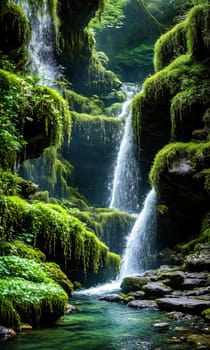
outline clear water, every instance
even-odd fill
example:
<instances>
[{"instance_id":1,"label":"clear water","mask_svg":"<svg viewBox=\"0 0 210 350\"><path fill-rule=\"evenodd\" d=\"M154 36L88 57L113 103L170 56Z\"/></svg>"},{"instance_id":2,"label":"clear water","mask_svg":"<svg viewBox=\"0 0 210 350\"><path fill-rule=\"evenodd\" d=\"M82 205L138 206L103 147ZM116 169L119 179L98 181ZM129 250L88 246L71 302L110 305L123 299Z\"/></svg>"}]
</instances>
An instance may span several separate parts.
<instances>
[{"instance_id":1,"label":"clear water","mask_svg":"<svg viewBox=\"0 0 210 350\"><path fill-rule=\"evenodd\" d=\"M126 305L101 301L94 297L80 296L75 296L71 302L78 306L81 311L74 314L62 317L53 328L34 330L30 332L23 333L9 341L0 343L0 348L6 350L51 350L53 349L60 350L152 350L158 349L167 350L180 349L193 350L192 346L186 347L182 345L178 347L171 344L167 344L167 339L175 335L174 329L177 323L171 323L168 333L155 329L153 323L169 321L164 313L159 311L137 310L127 307Z\"/></svg>"}]
</instances>

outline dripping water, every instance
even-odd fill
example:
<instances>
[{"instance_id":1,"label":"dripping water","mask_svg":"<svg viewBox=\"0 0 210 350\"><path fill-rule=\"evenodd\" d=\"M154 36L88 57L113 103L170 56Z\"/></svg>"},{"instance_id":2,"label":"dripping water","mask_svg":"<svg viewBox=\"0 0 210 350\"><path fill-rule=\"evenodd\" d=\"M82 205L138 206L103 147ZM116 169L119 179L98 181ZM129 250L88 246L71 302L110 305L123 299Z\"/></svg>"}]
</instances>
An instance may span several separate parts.
<instances>
[{"instance_id":1,"label":"dripping water","mask_svg":"<svg viewBox=\"0 0 210 350\"><path fill-rule=\"evenodd\" d=\"M109 207L129 212L131 213L137 211L139 207L138 191L139 187L139 177L138 167L135 155L133 140L133 133L131 123L131 113L130 106L132 98L139 90L139 86L135 84L128 83L124 83L123 90L126 95L126 100L123 105L119 117L125 117L125 122L119 149L118 153L113 177L111 195Z\"/></svg>"}]
</instances>

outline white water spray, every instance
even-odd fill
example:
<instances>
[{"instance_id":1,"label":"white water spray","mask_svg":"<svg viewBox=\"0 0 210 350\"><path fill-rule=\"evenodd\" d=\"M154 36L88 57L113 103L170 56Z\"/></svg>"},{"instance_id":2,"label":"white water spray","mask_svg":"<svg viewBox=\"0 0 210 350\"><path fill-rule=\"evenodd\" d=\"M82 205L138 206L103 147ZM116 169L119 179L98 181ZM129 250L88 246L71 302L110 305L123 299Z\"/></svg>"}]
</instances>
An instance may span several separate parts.
<instances>
[{"instance_id":1,"label":"white water spray","mask_svg":"<svg viewBox=\"0 0 210 350\"><path fill-rule=\"evenodd\" d=\"M21 7L22 7L30 23L32 31L32 36L29 44L30 60L31 61L30 68L30 72L35 75L38 75L40 79L40 84L55 87L55 81L61 77L61 70L56 64L54 57L54 49L53 44L55 40L54 39L53 23L48 6L47 0L45 0L43 5L36 2L36 8L30 3L26 0L13 0Z\"/></svg>"},{"instance_id":2,"label":"white water spray","mask_svg":"<svg viewBox=\"0 0 210 350\"><path fill-rule=\"evenodd\" d=\"M138 167L135 156L134 152L133 139L133 133L131 123L131 117L130 104L133 96L139 89L138 85L125 83L123 89L126 94L126 100L124 103L119 117L125 117L126 119L125 123L122 137L114 171L112 186L111 197L109 207L129 212L135 212L138 208L138 196L139 176Z\"/></svg>"},{"instance_id":3,"label":"white water spray","mask_svg":"<svg viewBox=\"0 0 210 350\"><path fill-rule=\"evenodd\" d=\"M155 210L156 194L153 188L147 196L145 201L144 206L137 219L130 234L127 239L127 243L124 255L123 254L122 262L120 270L119 278L120 282L126 276L131 275L135 275L141 273L147 269L148 265L148 258L151 252L152 246L155 236Z\"/></svg>"},{"instance_id":4,"label":"white water spray","mask_svg":"<svg viewBox=\"0 0 210 350\"><path fill-rule=\"evenodd\" d=\"M147 269L148 265L148 258L152 251L153 245L154 240L156 232L156 217L155 213L156 193L154 189L152 189L147 196L145 200L143 208L140 213L127 239L127 244L123 255L120 269L120 273L115 281L77 292L77 294L90 295L104 295L104 294L116 292L120 290L120 285L124 277L133 275L137 275L143 273Z\"/></svg>"}]
</instances>

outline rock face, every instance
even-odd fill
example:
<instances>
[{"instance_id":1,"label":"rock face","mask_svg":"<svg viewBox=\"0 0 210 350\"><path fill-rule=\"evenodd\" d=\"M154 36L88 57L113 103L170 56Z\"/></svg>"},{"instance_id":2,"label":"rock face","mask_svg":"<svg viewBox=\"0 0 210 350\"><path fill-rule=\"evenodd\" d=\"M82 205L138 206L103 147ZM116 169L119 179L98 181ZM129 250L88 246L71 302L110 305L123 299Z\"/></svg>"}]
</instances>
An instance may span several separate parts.
<instances>
[{"instance_id":1,"label":"rock face","mask_svg":"<svg viewBox=\"0 0 210 350\"><path fill-rule=\"evenodd\" d=\"M210 89L209 78L210 74L208 61L210 52L208 41L209 25L210 11L210 5L196 6L190 11L186 19L160 38L156 44L154 61L156 74L148 78L143 85L143 91L135 97L133 105L133 124L144 183L148 182L148 174L153 163L150 179L158 194L157 237L157 243L160 248L171 247L190 238L199 234L203 218L209 211L209 170L210 166L209 151Z\"/></svg>"},{"instance_id":2,"label":"rock face","mask_svg":"<svg viewBox=\"0 0 210 350\"><path fill-rule=\"evenodd\" d=\"M70 145L65 144L63 147L63 156L73 164L75 169L75 185L86 198L93 204L100 207L105 205L107 198L106 198L109 179L108 169L111 167L115 151L119 133L122 121L121 120L108 117L96 117L80 114L73 114L72 119L73 123L72 128L72 136Z\"/></svg>"}]
</instances>

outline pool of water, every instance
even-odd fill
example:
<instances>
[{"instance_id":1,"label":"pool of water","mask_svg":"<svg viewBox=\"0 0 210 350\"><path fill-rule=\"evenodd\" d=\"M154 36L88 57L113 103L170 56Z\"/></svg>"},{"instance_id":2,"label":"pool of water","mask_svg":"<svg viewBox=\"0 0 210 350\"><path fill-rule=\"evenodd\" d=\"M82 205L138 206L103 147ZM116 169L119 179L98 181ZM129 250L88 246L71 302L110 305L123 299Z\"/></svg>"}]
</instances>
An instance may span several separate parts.
<instances>
[{"instance_id":1,"label":"pool of water","mask_svg":"<svg viewBox=\"0 0 210 350\"><path fill-rule=\"evenodd\" d=\"M137 310L130 308L123 304L113 303L98 300L97 296L86 296L78 295L71 298L71 303L79 308L80 312L65 316L59 319L57 323L54 327L24 332L12 339L0 343L0 348L7 350L50 350L54 349L59 350L117 350L169 350L180 349L193 350L193 346L187 347L178 344L168 343L168 339L172 339L177 333L173 330L177 324L175 321L170 322L170 328L166 332L154 328L153 323L170 321L168 320L166 313L154 310Z\"/></svg>"}]
</instances>

